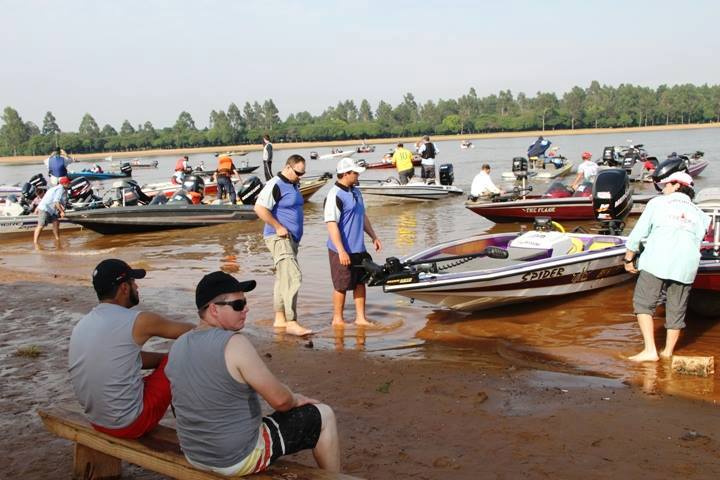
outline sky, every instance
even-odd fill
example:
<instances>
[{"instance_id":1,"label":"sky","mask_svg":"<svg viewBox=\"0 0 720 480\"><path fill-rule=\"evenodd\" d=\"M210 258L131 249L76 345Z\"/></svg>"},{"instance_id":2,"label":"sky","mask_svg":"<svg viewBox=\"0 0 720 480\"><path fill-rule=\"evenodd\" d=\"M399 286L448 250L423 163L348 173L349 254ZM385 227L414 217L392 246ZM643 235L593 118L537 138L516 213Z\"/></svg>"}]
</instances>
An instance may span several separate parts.
<instances>
[{"instance_id":1,"label":"sky","mask_svg":"<svg viewBox=\"0 0 720 480\"><path fill-rule=\"evenodd\" d=\"M179 0L0 0L0 109L10 106L18 111L23 119L41 126L45 112L52 111L62 131L76 131L84 114L89 112L101 127L108 122L118 130L125 118L135 125L150 120L156 128L172 126L182 110L190 112L199 128L207 125L211 110L226 110L232 101L242 109L244 103L272 98L284 120L288 114L306 110L315 115L339 101L368 99L374 110L381 99L396 106L409 91L419 103L459 97L473 87L481 97L507 89L533 96L540 90L562 94L576 85L586 87L594 80L614 86L624 83L653 87L685 83L720 84L720 37L717 33L720 4L717 0L653 1L611 0L587 2L558 0L393 1Z\"/></svg>"}]
</instances>

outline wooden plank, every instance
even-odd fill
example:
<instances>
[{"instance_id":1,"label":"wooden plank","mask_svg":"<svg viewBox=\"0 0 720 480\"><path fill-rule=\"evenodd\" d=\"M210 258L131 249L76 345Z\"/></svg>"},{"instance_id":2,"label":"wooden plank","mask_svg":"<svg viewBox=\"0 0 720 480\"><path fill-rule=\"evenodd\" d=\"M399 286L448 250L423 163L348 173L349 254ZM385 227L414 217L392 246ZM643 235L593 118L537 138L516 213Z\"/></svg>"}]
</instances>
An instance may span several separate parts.
<instances>
[{"instance_id":1,"label":"wooden plank","mask_svg":"<svg viewBox=\"0 0 720 480\"><path fill-rule=\"evenodd\" d=\"M191 480L226 479L227 477L211 472L198 470L188 463L181 451L175 430L161 425L139 440L130 440L113 437L94 430L81 413L60 408L37 411L48 430L57 435L99 452L124 460L142 467L171 477ZM295 480L350 480L358 478L340 473L335 473L283 460L279 460L267 470L251 477L258 480L286 480L289 474Z\"/></svg>"},{"instance_id":2,"label":"wooden plank","mask_svg":"<svg viewBox=\"0 0 720 480\"><path fill-rule=\"evenodd\" d=\"M121 460L112 456L106 454L89 448L89 447L76 443L74 451L73 479L82 480L90 479L97 480L106 480L117 479L121 477Z\"/></svg>"}]
</instances>

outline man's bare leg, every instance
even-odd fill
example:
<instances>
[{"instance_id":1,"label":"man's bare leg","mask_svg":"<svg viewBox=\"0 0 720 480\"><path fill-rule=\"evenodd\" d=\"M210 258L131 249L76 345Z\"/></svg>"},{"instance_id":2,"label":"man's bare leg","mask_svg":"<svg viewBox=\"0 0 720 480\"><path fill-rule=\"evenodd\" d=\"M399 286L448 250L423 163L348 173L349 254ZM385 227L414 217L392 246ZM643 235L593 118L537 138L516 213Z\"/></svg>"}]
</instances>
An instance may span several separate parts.
<instances>
[{"instance_id":1,"label":"man's bare leg","mask_svg":"<svg viewBox=\"0 0 720 480\"><path fill-rule=\"evenodd\" d=\"M319 467L332 472L339 472L341 467L340 460L339 438L337 430L336 419L334 412L330 407L324 404L315 404L320 412L322 425L320 435L317 443L313 451L313 455Z\"/></svg>"},{"instance_id":2,"label":"man's bare leg","mask_svg":"<svg viewBox=\"0 0 720 480\"><path fill-rule=\"evenodd\" d=\"M58 220L54 220L52 224L52 229L56 242L59 242L60 240L59 225L59 221Z\"/></svg>"},{"instance_id":3,"label":"man's bare leg","mask_svg":"<svg viewBox=\"0 0 720 480\"><path fill-rule=\"evenodd\" d=\"M680 329L667 329L666 338L666 343L665 347L661 353L660 352L660 357L665 358L671 358L673 354L674 349L676 345L680 335Z\"/></svg>"},{"instance_id":4,"label":"man's bare leg","mask_svg":"<svg viewBox=\"0 0 720 480\"><path fill-rule=\"evenodd\" d=\"M332 325L336 327L343 327L345 324L343 314L346 293L335 290L333 292L333 314Z\"/></svg>"},{"instance_id":5,"label":"man's bare leg","mask_svg":"<svg viewBox=\"0 0 720 480\"><path fill-rule=\"evenodd\" d=\"M287 323L284 311L276 311L273 326L277 328L285 328L287 324Z\"/></svg>"},{"instance_id":6,"label":"man's bare leg","mask_svg":"<svg viewBox=\"0 0 720 480\"><path fill-rule=\"evenodd\" d=\"M357 284L354 290L354 301L356 309L356 317L355 324L359 326L370 326L373 324L368 321L365 314L366 300L366 288L364 284Z\"/></svg>"},{"instance_id":7,"label":"man's bare leg","mask_svg":"<svg viewBox=\"0 0 720 480\"><path fill-rule=\"evenodd\" d=\"M36 247L38 246L38 242L40 234L44 227L39 223L38 224L35 229L33 238L33 242Z\"/></svg>"},{"instance_id":8,"label":"man's bare leg","mask_svg":"<svg viewBox=\"0 0 720 480\"><path fill-rule=\"evenodd\" d=\"M640 329L643 336L644 348L641 352L633 356L629 357L629 360L636 362L658 361L659 357L658 356L654 339L654 324L652 316L647 314L638 314L637 318Z\"/></svg>"}]
</instances>

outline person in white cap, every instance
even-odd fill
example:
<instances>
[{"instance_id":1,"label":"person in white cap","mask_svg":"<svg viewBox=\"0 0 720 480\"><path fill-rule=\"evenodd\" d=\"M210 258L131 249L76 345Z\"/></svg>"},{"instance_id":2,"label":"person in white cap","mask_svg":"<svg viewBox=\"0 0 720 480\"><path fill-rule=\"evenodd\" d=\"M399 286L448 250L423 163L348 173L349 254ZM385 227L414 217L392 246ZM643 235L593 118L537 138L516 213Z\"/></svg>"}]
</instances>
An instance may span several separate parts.
<instances>
[{"instance_id":1,"label":"person in white cap","mask_svg":"<svg viewBox=\"0 0 720 480\"><path fill-rule=\"evenodd\" d=\"M334 289L333 296L333 315L332 326L343 327L345 323L343 314L346 292L352 289L356 308L355 324L359 326L371 326L365 315L366 288L362 280L363 270L359 267L364 259L370 257L365 248L364 234L369 235L376 251L381 251L382 245L365 211L364 201L360 190L356 187L360 173L365 171L364 162L349 158L344 158L339 161L336 171L338 180L330 190L326 198L324 208L324 219L328 229L329 237L327 243L331 274Z\"/></svg>"},{"instance_id":2,"label":"person in white cap","mask_svg":"<svg viewBox=\"0 0 720 480\"><path fill-rule=\"evenodd\" d=\"M639 274L633 297L633 306L644 341L644 350L628 359L637 362L657 361L660 357L671 358L681 331L685 326L685 316L690 289L696 275L700 259L700 245L710 223L710 218L692 202L694 195L692 176L684 172L676 172L661 180L663 195L650 200L627 240L624 261L626 271ZM666 289L666 318L665 327L667 331L665 348L658 354L654 339L653 313L664 288ZM641 242L645 245L640 256Z\"/></svg>"}]
</instances>

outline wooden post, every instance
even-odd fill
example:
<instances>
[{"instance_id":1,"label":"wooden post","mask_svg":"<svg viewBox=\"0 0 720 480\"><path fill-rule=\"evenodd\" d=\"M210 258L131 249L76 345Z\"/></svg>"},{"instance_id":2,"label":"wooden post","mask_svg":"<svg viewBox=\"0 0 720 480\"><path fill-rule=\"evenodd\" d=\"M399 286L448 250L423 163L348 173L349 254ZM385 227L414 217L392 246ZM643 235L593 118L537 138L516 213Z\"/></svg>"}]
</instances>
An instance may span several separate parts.
<instances>
[{"instance_id":1,"label":"wooden post","mask_svg":"<svg viewBox=\"0 0 720 480\"><path fill-rule=\"evenodd\" d=\"M73 480L83 480L118 479L121 475L121 460L83 445L75 443L74 456Z\"/></svg>"}]
</instances>

